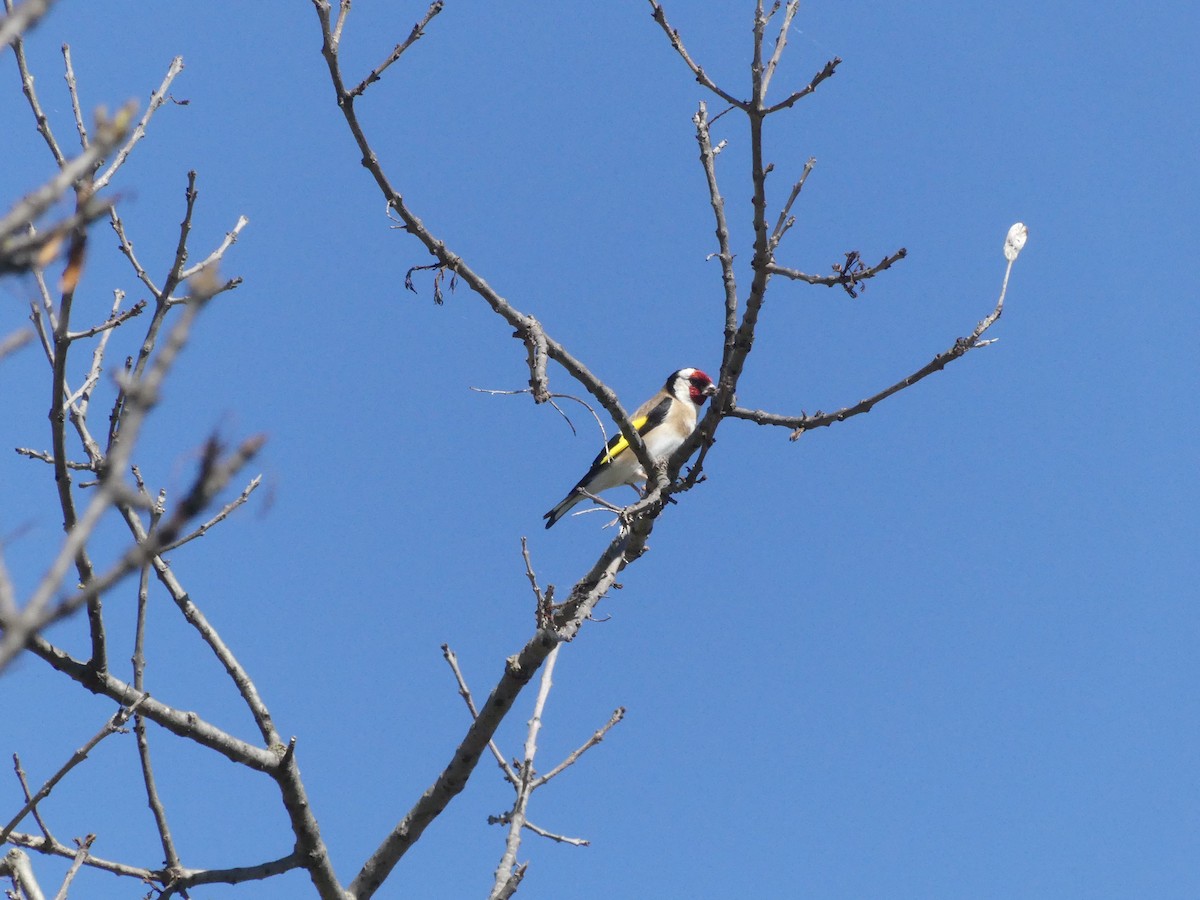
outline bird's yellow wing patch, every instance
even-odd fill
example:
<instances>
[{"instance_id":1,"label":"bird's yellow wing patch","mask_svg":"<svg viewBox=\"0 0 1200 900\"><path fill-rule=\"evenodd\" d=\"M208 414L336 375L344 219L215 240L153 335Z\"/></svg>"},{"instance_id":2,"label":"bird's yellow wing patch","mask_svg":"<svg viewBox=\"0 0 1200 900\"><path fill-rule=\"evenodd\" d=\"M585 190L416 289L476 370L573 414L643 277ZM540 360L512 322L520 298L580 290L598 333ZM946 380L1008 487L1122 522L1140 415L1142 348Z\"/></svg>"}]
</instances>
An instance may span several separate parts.
<instances>
[{"instance_id":1,"label":"bird's yellow wing patch","mask_svg":"<svg viewBox=\"0 0 1200 900\"><path fill-rule=\"evenodd\" d=\"M609 440L605 450L598 459L597 463L603 465L610 463L622 452L630 446L624 435L619 432ZM643 433L644 428L650 416L643 416L633 420L631 423L639 434Z\"/></svg>"},{"instance_id":2,"label":"bird's yellow wing patch","mask_svg":"<svg viewBox=\"0 0 1200 900\"><path fill-rule=\"evenodd\" d=\"M638 416L630 421L634 428L643 438L664 421L672 405L672 400L668 395L643 415ZM601 468L610 464L624 451L629 447L628 440L619 432L611 437L605 447L596 458L588 474L583 480L587 480Z\"/></svg>"}]
</instances>

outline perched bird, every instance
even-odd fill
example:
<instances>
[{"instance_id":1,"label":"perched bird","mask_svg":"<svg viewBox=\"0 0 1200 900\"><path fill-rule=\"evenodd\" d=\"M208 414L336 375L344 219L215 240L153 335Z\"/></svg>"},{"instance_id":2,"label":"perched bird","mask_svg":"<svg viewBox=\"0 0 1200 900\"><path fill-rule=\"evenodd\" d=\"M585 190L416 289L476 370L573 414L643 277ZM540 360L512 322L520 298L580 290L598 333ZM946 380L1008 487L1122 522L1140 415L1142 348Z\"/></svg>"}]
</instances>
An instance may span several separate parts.
<instances>
[{"instance_id":1,"label":"perched bird","mask_svg":"<svg viewBox=\"0 0 1200 900\"><path fill-rule=\"evenodd\" d=\"M708 375L696 368L684 368L669 376L663 388L634 412L631 422L645 444L650 456L656 460L669 457L696 428L699 407L718 390ZM547 530L585 497L582 491L594 494L625 484L631 485L648 478L624 436L618 431L607 443L587 472L564 498L544 516Z\"/></svg>"}]
</instances>

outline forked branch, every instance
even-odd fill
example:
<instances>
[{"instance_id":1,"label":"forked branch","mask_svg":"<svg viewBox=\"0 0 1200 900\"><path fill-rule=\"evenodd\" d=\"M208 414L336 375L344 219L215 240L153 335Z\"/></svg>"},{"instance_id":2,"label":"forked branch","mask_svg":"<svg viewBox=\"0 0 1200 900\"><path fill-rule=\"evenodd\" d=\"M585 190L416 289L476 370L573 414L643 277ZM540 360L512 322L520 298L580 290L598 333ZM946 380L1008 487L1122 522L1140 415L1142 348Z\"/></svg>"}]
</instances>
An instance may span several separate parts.
<instances>
[{"instance_id":1,"label":"forked branch","mask_svg":"<svg viewBox=\"0 0 1200 900\"><path fill-rule=\"evenodd\" d=\"M1013 264L1025 242L1029 230L1023 224L1017 223L1010 229L1005 246L1007 264L1000 293L995 307L976 327L970 335L958 338L951 347L911 374L881 391L855 404L830 413L818 412L812 415L790 416L739 407L734 407L727 412L730 417L748 420L761 425L770 425L792 429L791 440L797 440L804 432L827 426L870 411L876 404L917 383L972 350L993 343L982 337L1002 314L1009 279Z\"/></svg>"}]
</instances>

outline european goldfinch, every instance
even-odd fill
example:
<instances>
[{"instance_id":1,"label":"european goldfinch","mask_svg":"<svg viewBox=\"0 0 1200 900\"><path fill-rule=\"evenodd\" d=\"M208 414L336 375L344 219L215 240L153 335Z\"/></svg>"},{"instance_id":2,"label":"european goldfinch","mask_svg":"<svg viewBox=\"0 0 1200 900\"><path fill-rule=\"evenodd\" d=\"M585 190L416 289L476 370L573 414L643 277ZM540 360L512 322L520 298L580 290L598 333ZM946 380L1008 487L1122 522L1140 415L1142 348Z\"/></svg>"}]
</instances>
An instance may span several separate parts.
<instances>
[{"instance_id":1,"label":"european goldfinch","mask_svg":"<svg viewBox=\"0 0 1200 900\"><path fill-rule=\"evenodd\" d=\"M699 409L717 389L708 375L696 368L683 368L669 376L663 388L635 411L630 421L643 440L651 457L656 460L668 457L680 446L696 427ZM607 443L587 472L564 498L544 516L547 530L585 497L581 491L596 494L614 487L643 481L648 477L623 435L618 431Z\"/></svg>"}]
</instances>

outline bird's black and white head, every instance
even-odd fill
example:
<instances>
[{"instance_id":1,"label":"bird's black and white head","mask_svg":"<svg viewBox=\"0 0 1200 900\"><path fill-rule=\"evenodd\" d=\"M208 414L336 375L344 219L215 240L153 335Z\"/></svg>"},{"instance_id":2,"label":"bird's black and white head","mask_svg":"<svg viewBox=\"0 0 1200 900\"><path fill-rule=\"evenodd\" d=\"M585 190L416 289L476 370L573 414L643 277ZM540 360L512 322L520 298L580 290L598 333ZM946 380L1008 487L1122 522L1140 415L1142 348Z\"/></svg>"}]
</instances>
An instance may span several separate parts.
<instances>
[{"instance_id":1,"label":"bird's black and white head","mask_svg":"<svg viewBox=\"0 0 1200 900\"><path fill-rule=\"evenodd\" d=\"M707 398L716 393L717 388L707 374L697 368L684 368L673 373L667 380L665 390L680 401L689 400L698 407L702 406Z\"/></svg>"}]
</instances>

